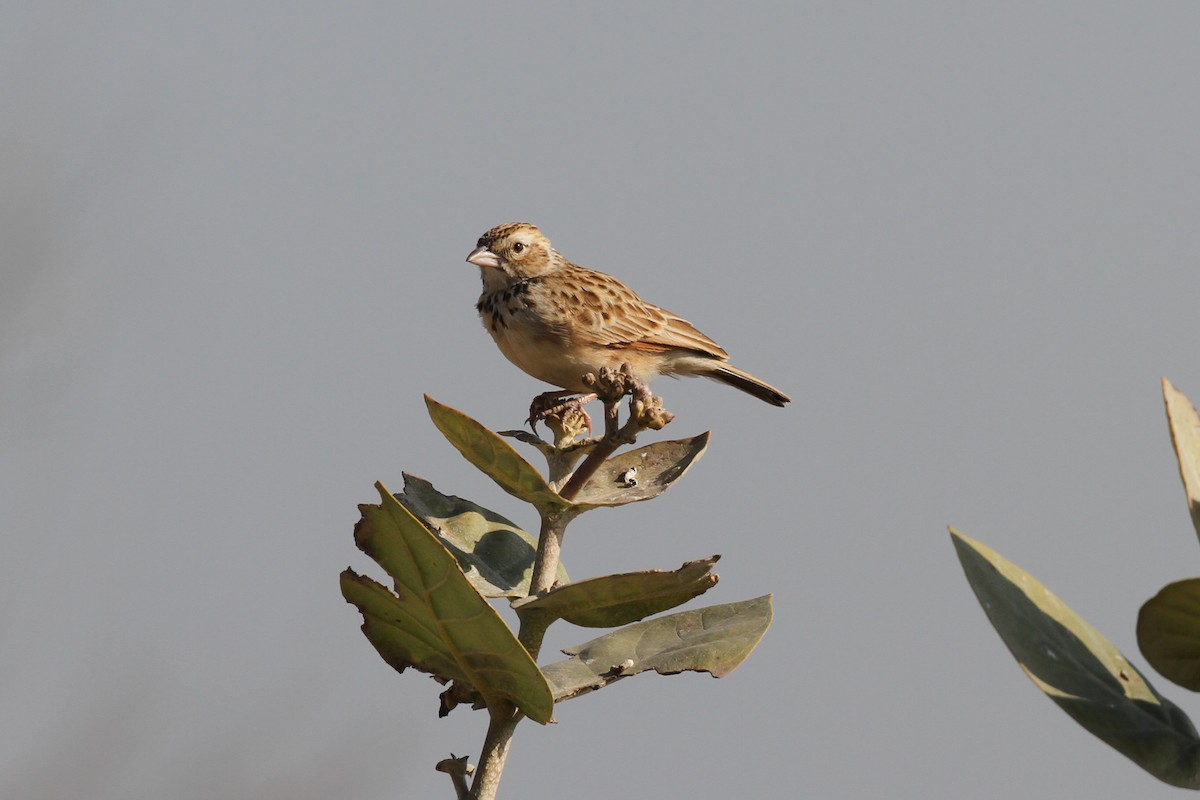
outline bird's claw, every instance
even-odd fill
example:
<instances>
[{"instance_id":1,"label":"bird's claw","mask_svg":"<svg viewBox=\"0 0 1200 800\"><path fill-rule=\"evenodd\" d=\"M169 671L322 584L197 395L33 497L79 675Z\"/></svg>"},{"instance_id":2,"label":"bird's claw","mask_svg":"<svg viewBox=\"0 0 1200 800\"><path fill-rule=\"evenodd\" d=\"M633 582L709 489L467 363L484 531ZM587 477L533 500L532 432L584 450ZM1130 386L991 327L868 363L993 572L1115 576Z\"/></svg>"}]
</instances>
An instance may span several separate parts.
<instances>
[{"instance_id":1,"label":"bird's claw","mask_svg":"<svg viewBox=\"0 0 1200 800\"><path fill-rule=\"evenodd\" d=\"M591 419L583 405L597 398L594 393L572 396L574 393L568 390L561 390L544 393L535 397L530 406L527 422L535 433L537 421L544 421L552 430L559 441L563 440L572 441L585 429L590 437L593 429Z\"/></svg>"}]
</instances>

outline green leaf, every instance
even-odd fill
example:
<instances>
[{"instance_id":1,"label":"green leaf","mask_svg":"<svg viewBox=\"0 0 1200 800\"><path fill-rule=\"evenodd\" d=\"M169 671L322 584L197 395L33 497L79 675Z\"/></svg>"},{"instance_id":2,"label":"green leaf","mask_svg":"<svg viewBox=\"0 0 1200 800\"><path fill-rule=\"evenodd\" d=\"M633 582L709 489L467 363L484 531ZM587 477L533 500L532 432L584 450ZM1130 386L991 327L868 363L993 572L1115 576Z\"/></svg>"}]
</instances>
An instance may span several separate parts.
<instances>
[{"instance_id":1,"label":"green leaf","mask_svg":"<svg viewBox=\"0 0 1200 800\"><path fill-rule=\"evenodd\" d=\"M1157 671L1169 680L1192 691L1200 691L1200 579L1193 578L1169 584L1143 605L1139 613L1137 627L1138 644L1144 656Z\"/></svg>"},{"instance_id":2,"label":"green leaf","mask_svg":"<svg viewBox=\"0 0 1200 800\"><path fill-rule=\"evenodd\" d=\"M1079 724L1162 781L1183 788L1200 788L1200 740L1189 718L1172 703L1159 695L1108 639L1068 607L1036 579L989 548L951 529L951 535L966 576L993 626L1031 680Z\"/></svg>"},{"instance_id":3,"label":"green leaf","mask_svg":"<svg viewBox=\"0 0 1200 800\"><path fill-rule=\"evenodd\" d=\"M502 438L475 420L456 410L441 404L426 395L425 399L429 413L435 425L455 448L471 463L490 477L503 489L517 498L532 504L539 510L552 513L568 508L571 504L552 490L540 473L526 461Z\"/></svg>"},{"instance_id":4,"label":"green leaf","mask_svg":"<svg viewBox=\"0 0 1200 800\"><path fill-rule=\"evenodd\" d=\"M1162 384L1167 417L1194 528L1200 537L1200 417L1187 397L1164 378Z\"/></svg>"},{"instance_id":5,"label":"green leaf","mask_svg":"<svg viewBox=\"0 0 1200 800\"><path fill-rule=\"evenodd\" d=\"M405 490L396 498L416 516L424 521L456 558L468 580L484 597L526 597L528 593L537 547L537 538L500 515L463 498L441 494L428 481L404 472ZM566 584L570 579L560 562L556 583Z\"/></svg>"},{"instance_id":6,"label":"green leaf","mask_svg":"<svg viewBox=\"0 0 1200 800\"><path fill-rule=\"evenodd\" d=\"M748 657L770 626L772 615L771 595L755 599L682 612L630 625L581 645L563 650L572 657L542 668L558 702L602 687L622 678L648 670L671 674L687 671L707 671L717 678L729 674Z\"/></svg>"},{"instance_id":7,"label":"green leaf","mask_svg":"<svg viewBox=\"0 0 1200 800\"><path fill-rule=\"evenodd\" d=\"M574 500L577 505L587 507L613 507L655 498L671 487L706 450L709 437L707 432L688 439L657 442L635 450L626 452L605 461L583 487ZM632 487L626 478L630 469L636 470Z\"/></svg>"},{"instance_id":8,"label":"green leaf","mask_svg":"<svg viewBox=\"0 0 1200 800\"><path fill-rule=\"evenodd\" d=\"M551 692L534 661L498 615L465 578L453 556L423 524L380 484L375 484L382 497L381 505L359 505L362 516L354 531L356 544L395 580L395 594L373 580L346 569L341 576L342 595L363 614L363 632L388 664L400 672L411 665L444 681L451 680L475 690L493 713L510 702L536 722L547 723L554 707Z\"/></svg>"},{"instance_id":9,"label":"green leaf","mask_svg":"<svg viewBox=\"0 0 1200 800\"><path fill-rule=\"evenodd\" d=\"M551 619L563 618L574 624L586 627L608 628L627 624L680 605L705 592L718 582L718 576L710 572L719 557L715 555L706 559L686 563L678 570L671 572L654 570L605 576L562 586L530 601L514 605L522 619L533 613L545 614Z\"/></svg>"}]
</instances>

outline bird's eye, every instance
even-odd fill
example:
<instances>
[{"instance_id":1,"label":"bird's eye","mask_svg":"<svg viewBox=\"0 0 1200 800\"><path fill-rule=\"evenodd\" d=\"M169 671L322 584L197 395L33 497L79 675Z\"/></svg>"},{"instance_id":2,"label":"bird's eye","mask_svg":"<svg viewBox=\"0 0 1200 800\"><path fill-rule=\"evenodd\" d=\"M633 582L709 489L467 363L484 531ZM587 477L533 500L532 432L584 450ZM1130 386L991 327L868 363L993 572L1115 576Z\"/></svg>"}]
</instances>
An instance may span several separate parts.
<instances>
[{"instance_id":1,"label":"bird's eye","mask_svg":"<svg viewBox=\"0 0 1200 800\"><path fill-rule=\"evenodd\" d=\"M513 249L514 253L519 253L523 252L525 248L525 244L521 242L518 242L513 245Z\"/></svg>"}]
</instances>

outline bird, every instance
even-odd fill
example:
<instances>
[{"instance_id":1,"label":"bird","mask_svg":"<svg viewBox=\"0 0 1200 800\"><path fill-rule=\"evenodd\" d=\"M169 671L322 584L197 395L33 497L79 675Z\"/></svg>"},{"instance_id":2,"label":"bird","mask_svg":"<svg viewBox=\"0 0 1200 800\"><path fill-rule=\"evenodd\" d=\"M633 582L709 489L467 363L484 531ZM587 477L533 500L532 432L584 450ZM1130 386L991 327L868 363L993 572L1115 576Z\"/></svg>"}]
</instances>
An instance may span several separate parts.
<instances>
[{"instance_id":1,"label":"bird","mask_svg":"<svg viewBox=\"0 0 1200 800\"><path fill-rule=\"evenodd\" d=\"M465 261L480 268L483 289L476 306L483 324L505 357L530 376L574 394L591 392L582 377L587 373L598 374L601 368L618 369L626 362L636 378L648 384L655 376L704 376L738 389L772 405L782 407L792 399L787 394L729 363L729 353L677 314L647 302L616 277L572 263L553 248L549 239L533 223L515 222L495 226L481 236Z\"/></svg>"}]
</instances>

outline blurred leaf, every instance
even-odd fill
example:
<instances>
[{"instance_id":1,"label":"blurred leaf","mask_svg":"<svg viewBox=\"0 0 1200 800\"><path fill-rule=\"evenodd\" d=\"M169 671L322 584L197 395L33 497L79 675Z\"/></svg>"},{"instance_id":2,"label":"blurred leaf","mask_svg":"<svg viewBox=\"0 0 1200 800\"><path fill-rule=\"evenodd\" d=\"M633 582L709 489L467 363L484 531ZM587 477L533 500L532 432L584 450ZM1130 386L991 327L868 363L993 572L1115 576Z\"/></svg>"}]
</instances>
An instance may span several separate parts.
<instances>
[{"instance_id":1,"label":"blurred leaf","mask_svg":"<svg viewBox=\"0 0 1200 800\"><path fill-rule=\"evenodd\" d=\"M400 672L411 665L444 681L451 680L476 690L490 709L500 708L504 700L513 703L530 718L543 724L551 718L553 702L548 686L532 658L489 604L468 582L451 554L426 527L390 494L381 484L375 484L382 497L381 505L360 504L362 516L354 531L356 544L395 580L395 593L378 583L347 568L341 575L342 595L363 613L363 632L388 664Z\"/></svg>"},{"instance_id":2,"label":"blurred leaf","mask_svg":"<svg viewBox=\"0 0 1200 800\"><path fill-rule=\"evenodd\" d=\"M441 404L426 395L425 399L429 413L435 425L458 451L471 463L490 477L503 489L517 498L532 504L540 511L555 512L567 508L571 505L552 490L538 471L520 456L507 442L475 420L456 410Z\"/></svg>"},{"instance_id":3,"label":"blurred leaf","mask_svg":"<svg viewBox=\"0 0 1200 800\"><path fill-rule=\"evenodd\" d=\"M424 521L455 556L466 577L477 590L486 597L523 597L528 595L531 575L537 547L537 538L498 514L460 497L440 494L428 481L404 472L405 490L396 498L416 516ZM569 578L561 562L556 577L556 583L567 584Z\"/></svg>"},{"instance_id":4,"label":"blurred leaf","mask_svg":"<svg viewBox=\"0 0 1200 800\"><path fill-rule=\"evenodd\" d=\"M1189 719L1171 702L1160 696L1109 640L1059 600L1036 579L989 548L951 529L952 539L969 582L988 617L1020 665L1033 682L1079 724L1162 781L1183 788L1200 788L1200 741Z\"/></svg>"},{"instance_id":5,"label":"blurred leaf","mask_svg":"<svg viewBox=\"0 0 1200 800\"><path fill-rule=\"evenodd\" d=\"M604 462L583 487L575 499L577 506L594 507L612 507L651 499L663 493L689 469L705 452L709 437L707 432L688 439L657 442L641 448L623 453ZM630 487L623 478L631 468L636 469L636 485Z\"/></svg>"},{"instance_id":6,"label":"blurred leaf","mask_svg":"<svg viewBox=\"0 0 1200 800\"><path fill-rule=\"evenodd\" d=\"M1177 684L1193 691L1200 691L1200 579L1193 578L1169 584L1142 606L1138 616L1137 633L1139 648L1150 663L1160 674Z\"/></svg>"},{"instance_id":7,"label":"blurred leaf","mask_svg":"<svg viewBox=\"0 0 1200 800\"><path fill-rule=\"evenodd\" d=\"M1162 384L1167 417L1194 528L1200 537L1200 417L1187 397L1164 378Z\"/></svg>"},{"instance_id":8,"label":"blurred leaf","mask_svg":"<svg viewBox=\"0 0 1200 800\"><path fill-rule=\"evenodd\" d=\"M707 671L717 678L727 675L747 658L770 626L772 615L771 595L755 599L678 613L630 625L578 646L562 651L573 657L545 666L543 671L557 701L568 699L602 687L622 678L652 669L662 674L673 674L684 671Z\"/></svg>"},{"instance_id":9,"label":"blurred leaf","mask_svg":"<svg viewBox=\"0 0 1200 800\"><path fill-rule=\"evenodd\" d=\"M523 620L530 613L546 614L552 619L563 618L574 624L586 627L612 627L627 624L680 605L705 592L719 581L711 571L719 556L686 563L673 573L654 570L605 576L562 586L528 602L515 606Z\"/></svg>"}]
</instances>

